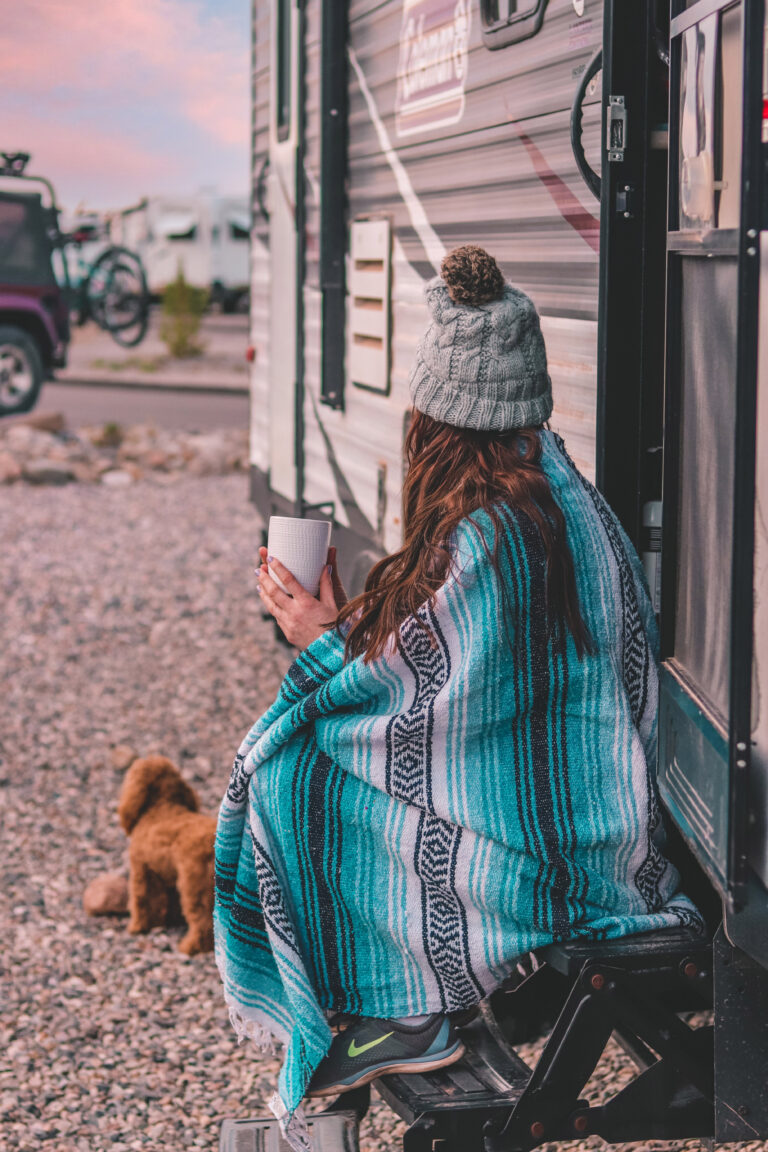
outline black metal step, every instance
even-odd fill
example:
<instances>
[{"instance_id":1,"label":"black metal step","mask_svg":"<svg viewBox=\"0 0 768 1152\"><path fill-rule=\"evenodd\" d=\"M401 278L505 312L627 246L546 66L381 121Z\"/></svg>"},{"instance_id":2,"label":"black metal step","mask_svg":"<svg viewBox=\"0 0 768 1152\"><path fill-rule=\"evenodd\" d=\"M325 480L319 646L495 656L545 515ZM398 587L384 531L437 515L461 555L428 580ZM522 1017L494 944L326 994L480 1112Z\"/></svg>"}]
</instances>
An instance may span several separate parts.
<instances>
[{"instance_id":1,"label":"black metal step","mask_svg":"<svg viewBox=\"0 0 768 1152\"><path fill-rule=\"evenodd\" d=\"M711 952L711 940L691 928L679 927L643 933L611 940L598 941L580 938L552 945L536 953L540 959L568 977L577 977L586 963L602 963L625 971L640 972L673 966L677 961L683 964L706 952Z\"/></svg>"},{"instance_id":2,"label":"black metal step","mask_svg":"<svg viewBox=\"0 0 768 1152\"><path fill-rule=\"evenodd\" d=\"M433 1114L450 1111L454 1113L458 1111L483 1113L487 1119L491 1111L502 1109L509 1110L521 1096L531 1075L531 1070L512 1048L506 1044L492 1015L482 1006L479 1015L459 1031L466 1048L464 1056L455 1064L431 1073L383 1076L374 1082L376 1089L394 1111L410 1124L426 1113Z\"/></svg>"}]
</instances>

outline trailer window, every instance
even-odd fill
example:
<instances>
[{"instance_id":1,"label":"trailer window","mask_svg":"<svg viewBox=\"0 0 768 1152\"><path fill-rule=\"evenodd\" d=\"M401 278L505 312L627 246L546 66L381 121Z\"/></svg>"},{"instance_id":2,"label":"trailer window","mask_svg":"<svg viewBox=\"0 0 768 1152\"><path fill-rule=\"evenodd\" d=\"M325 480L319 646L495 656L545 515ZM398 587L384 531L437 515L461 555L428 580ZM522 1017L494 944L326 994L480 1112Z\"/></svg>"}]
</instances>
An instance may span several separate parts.
<instances>
[{"instance_id":1,"label":"trailer window","mask_svg":"<svg viewBox=\"0 0 768 1152\"><path fill-rule=\"evenodd\" d=\"M682 33L679 115L678 176L679 199L678 226L681 232L704 232L714 229L737 229L739 224L740 203L742 54L741 39L741 8L734 7L721 13L714 13Z\"/></svg>"},{"instance_id":2,"label":"trailer window","mask_svg":"<svg viewBox=\"0 0 768 1152\"><path fill-rule=\"evenodd\" d=\"M480 0L483 37L486 47L493 50L521 41L536 34L542 25L547 0Z\"/></svg>"},{"instance_id":3,"label":"trailer window","mask_svg":"<svg viewBox=\"0 0 768 1152\"><path fill-rule=\"evenodd\" d=\"M681 312L682 328L680 378L680 495L678 518L677 608L675 622L675 658L723 720L729 715L729 668L735 412L732 386L736 356L738 283L736 258L727 257L710 260L689 256L683 260Z\"/></svg>"},{"instance_id":4,"label":"trailer window","mask_svg":"<svg viewBox=\"0 0 768 1152\"><path fill-rule=\"evenodd\" d=\"M198 226L198 222L195 216L189 213L179 212L177 213L170 213L160 218L156 224L155 231L157 235L169 241L191 241L196 239Z\"/></svg>"},{"instance_id":5,"label":"trailer window","mask_svg":"<svg viewBox=\"0 0 768 1152\"><path fill-rule=\"evenodd\" d=\"M248 241L250 237L250 230L247 222L240 220L229 220L229 239L236 241Z\"/></svg>"},{"instance_id":6,"label":"trailer window","mask_svg":"<svg viewBox=\"0 0 768 1152\"><path fill-rule=\"evenodd\" d=\"M278 140L284 141L290 136L291 116L291 58L292 54L291 35L291 0L276 0L276 26L275 30L276 50L276 76L275 81L276 103L276 130Z\"/></svg>"}]
</instances>

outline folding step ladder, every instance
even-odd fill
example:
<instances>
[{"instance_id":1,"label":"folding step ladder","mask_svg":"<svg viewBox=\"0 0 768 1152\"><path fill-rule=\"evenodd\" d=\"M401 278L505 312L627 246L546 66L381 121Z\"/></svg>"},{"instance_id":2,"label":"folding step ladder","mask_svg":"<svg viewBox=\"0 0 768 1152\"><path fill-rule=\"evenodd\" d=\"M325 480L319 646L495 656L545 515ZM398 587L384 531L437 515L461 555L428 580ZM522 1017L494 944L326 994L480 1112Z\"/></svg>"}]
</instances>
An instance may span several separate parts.
<instances>
[{"instance_id":1,"label":"folding step ladder","mask_svg":"<svg viewBox=\"0 0 768 1152\"><path fill-rule=\"evenodd\" d=\"M712 1006L712 942L682 927L610 941L575 940L551 946L538 955L542 965L525 980L495 991L472 1019L459 1028L467 1052L458 1063L432 1073L384 1076L373 1083L379 1094L408 1125L402 1152L526 1152L544 1141L563 1141L597 1133L609 1142L649 1139L707 1138L713 1134L713 1030L709 1025L691 1027L677 1014ZM311 1117L313 1152L353 1152L357 1147L357 1125L369 1106L369 1086L339 1096L326 1111ZM639 1073L604 1104L592 1107L580 1096L613 1035L635 1062ZM285 1152L274 1120L259 1118L223 1123L219 1152ZM533 1070L516 1053L514 1046L549 1019L556 1021Z\"/></svg>"}]
</instances>

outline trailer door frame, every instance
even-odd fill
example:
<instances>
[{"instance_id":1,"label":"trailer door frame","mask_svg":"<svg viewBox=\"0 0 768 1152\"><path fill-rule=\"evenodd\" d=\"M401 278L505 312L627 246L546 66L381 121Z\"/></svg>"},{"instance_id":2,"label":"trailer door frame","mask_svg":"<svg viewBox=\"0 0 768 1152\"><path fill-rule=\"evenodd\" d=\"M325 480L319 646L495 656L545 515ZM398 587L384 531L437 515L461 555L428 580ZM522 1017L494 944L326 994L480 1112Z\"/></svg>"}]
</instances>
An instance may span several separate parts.
<instances>
[{"instance_id":1,"label":"trailer door frame","mask_svg":"<svg viewBox=\"0 0 768 1152\"><path fill-rule=\"evenodd\" d=\"M764 0L700 0L692 6L673 0L671 21L666 404L665 433L659 786L667 809L724 900L726 925L747 900L749 873L747 847L751 712L756 388L757 372L760 193ZM741 54L733 52L734 14L741 11ZM740 158L733 154L739 138L743 141Z\"/></svg>"},{"instance_id":2,"label":"trailer door frame","mask_svg":"<svg viewBox=\"0 0 768 1152\"><path fill-rule=\"evenodd\" d=\"M603 23L601 184L596 431L596 482L640 552L644 503L661 500L661 451L663 418L666 152L663 139L666 109L667 65L660 50L665 38L664 29L657 28L655 6L649 2L628 5L615 0L606 0ZM616 151L607 147L612 115L616 109L624 110L624 147Z\"/></svg>"}]
</instances>

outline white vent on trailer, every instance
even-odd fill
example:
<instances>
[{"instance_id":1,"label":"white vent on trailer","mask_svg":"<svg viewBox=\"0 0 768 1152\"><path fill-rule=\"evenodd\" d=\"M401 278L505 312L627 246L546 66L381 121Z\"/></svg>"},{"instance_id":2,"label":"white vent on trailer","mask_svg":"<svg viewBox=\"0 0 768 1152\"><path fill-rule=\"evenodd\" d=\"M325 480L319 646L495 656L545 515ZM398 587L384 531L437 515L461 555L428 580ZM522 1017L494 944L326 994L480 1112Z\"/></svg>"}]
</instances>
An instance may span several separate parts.
<instances>
[{"instance_id":1,"label":"white vent on trailer","mask_svg":"<svg viewBox=\"0 0 768 1152\"><path fill-rule=\"evenodd\" d=\"M389 220L358 220L351 224L351 257L349 315L349 349L348 360L350 381L357 386L385 393L389 392L390 376L391 253L391 230Z\"/></svg>"}]
</instances>

